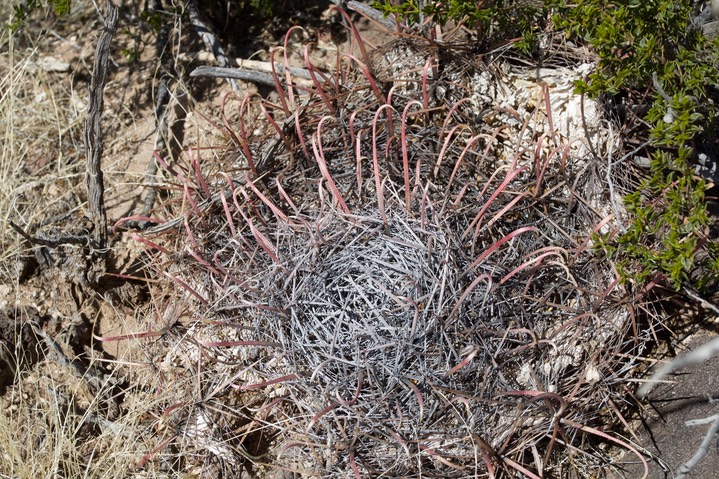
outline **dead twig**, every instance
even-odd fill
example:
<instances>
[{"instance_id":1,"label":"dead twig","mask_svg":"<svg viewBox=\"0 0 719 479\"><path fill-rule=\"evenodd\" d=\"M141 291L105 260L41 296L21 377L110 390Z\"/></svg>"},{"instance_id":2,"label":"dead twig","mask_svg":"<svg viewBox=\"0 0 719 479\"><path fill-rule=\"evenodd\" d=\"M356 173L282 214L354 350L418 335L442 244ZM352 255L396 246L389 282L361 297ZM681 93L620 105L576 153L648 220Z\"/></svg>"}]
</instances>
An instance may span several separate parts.
<instances>
[{"instance_id":1,"label":"dead twig","mask_svg":"<svg viewBox=\"0 0 719 479\"><path fill-rule=\"evenodd\" d=\"M226 68L206 66L200 66L190 73L190 77L212 77L246 81L256 83L265 84L271 86L275 86L274 80L271 74L267 73L248 70L237 68ZM301 86L311 86L313 83L301 79L297 79L296 83Z\"/></svg>"},{"instance_id":2,"label":"dead twig","mask_svg":"<svg viewBox=\"0 0 719 479\"><path fill-rule=\"evenodd\" d=\"M615 197L615 189L612 176L614 146L613 137L613 129L610 122L608 123L609 129L609 134L610 140L606 143L608 144L607 161L607 168L606 177L609 190L609 197L615 218L617 219L619 227L622 233L626 233L626 229L621 221L622 216Z\"/></svg>"},{"instance_id":3,"label":"dead twig","mask_svg":"<svg viewBox=\"0 0 719 479\"><path fill-rule=\"evenodd\" d=\"M271 73L273 70L273 66L272 62L247 59L237 59L238 67L261 72ZM287 71L293 76L304 79L311 80L311 75L308 69L293 67L286 67L283 64L275 62L274 67L277 74L283 74Z\"/></svg>"},{"instance_id":4,"label":"dead twig","mask_svg":"<svg viewBox=\"0 0 719 479\"><path fill-rule=\"evenodd\" d=\"M42 238L31 235L25 231L17 224L10 220L8 222L11 227L24 238L28 241L33 244L44 246L51 248L56 248L63 245L70 244L87 245L90 241L89 236L83 235L73 235L63 236L56 238Z\"/></svg>"},{"instance_id":5,"label":"dead twig","mask_svg":"<svg viewBox=\"0 0 719 479\"><path fill-rule=\"evenodd\" d=\"M156 44L156 52L160 59L160 75L155 102L155 129L156 135L155 152L164 159L167 155L168 122L167 117L167 109L171 95L168 86L171 75L170 70L172 61L169 46L170 25L164 22L158 34ZM157 189L150 187L145 198L141 215L148 216L153 209L157 194ZM152 183L158 169L158 164L153 153L145 177L145 183ZM152 13L156 14L162 10L162 0L153 0L151 4ZM147 228L150 224L146 221L140 221L136 223L140 229Z\"/></svg>"},{"instance_id":6,"label":"dead twig","mask_svg":"<svg viewBox=\"0 0 719 479\"><path fill-rule=\"evenodd\" d=\"M394 30L397 28L396 22L391 19L387 18L379 11L369 6L354 0L351 0L346 2L342 0L331 0L333 3L341 8L348 8L358 13L379 23L389 29Z\"/></svg>"},{"instance_id":7,"label":"dead twig","mask_svg":"<svg viewBox=\"0 0 719 479\"><path fill-rule=\"evenodd\" d=\"M712 443L719 435L719 414L718 414L706 419L714 419L702 442L693 456L679 467L676 472L675 479L684 479L689 472L706 456Z\"/></svg>"},{"instance_id":8,"label":"dead twig","mask_svg":"<svg viewBox=\"0 0 719 479\"><path fill-rule=\"evenodd\" d=\"M683 292L692 299L698 302L705 308L711 311L716 314L719 314L719 307L711 303L700 296L690 291L687 287L683 287Z\"/></svg>"}]
</instances>

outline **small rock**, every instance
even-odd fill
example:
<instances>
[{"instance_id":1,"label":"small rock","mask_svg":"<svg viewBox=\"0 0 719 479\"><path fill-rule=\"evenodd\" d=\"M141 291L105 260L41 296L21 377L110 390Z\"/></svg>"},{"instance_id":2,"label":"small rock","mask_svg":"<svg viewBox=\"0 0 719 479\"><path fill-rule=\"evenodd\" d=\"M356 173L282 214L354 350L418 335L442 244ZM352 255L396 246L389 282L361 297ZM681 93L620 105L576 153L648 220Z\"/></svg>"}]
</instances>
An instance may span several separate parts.
<instances>
[{"instance_id":1,"label":"small rock","mask_svg":"<svg viewBox=\"0 0 719 479\"><path fill-rule=\"evenodd\" d=\"M41 70L47 72L55 72L64 73L70 71L70 65L67 63L58 60L51 56L46 56L34 62L29 62L28 67L32 70Z\"/></svg>"}]
</instances>

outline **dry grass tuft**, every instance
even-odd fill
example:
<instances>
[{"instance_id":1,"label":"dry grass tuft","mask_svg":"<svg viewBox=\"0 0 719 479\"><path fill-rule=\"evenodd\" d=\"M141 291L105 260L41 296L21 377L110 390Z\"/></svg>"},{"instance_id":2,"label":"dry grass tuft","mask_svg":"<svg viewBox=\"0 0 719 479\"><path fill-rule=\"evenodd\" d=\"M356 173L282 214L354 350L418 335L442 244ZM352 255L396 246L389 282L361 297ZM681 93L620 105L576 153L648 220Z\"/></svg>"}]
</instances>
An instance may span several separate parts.
<instances>
[{"instance_id":1,"label":"dry grass tuft","mask_svg":"<svg viewBox=\"0 0 719 479\"><path fill-rule=\"evenodd\" d=\"M28 245L22 245L17 234L9 227L8 220L12 220L31 231L56 221L78 206L81 166L81 141L80 134L84 112L75 91L58 91L56 74L41 68L41 45L48 41L49 33L42 33L35 37L27 30L21 35L13 35L4 27L0 33L0 85L3 93L0 99L0 115L3 139L0 163L0 201L3 206L0 221L0 247L2 251L0 270L4 282L11 283L26 274Z\"/></svg>"},{"instance_id":2,"label":"dry grass tuft","mask_svg":"<svg viewBox=\"0 0 719 479\"><path fill-rule=\"evenodd\" d=\"M51 18L38 22L33 16L21 31L13 34L3 26L0 30L0 127L2 131L0 166L0 314L0 367L3 373L3 394L0 399L0 476L17 478L58 477L128 477L128 473L153 444L157 431L146 417L156 399L142 391L127 393L128 400L122 413L110 413L124 384L120 373L106 369L107 357L88 340L83 322L83 314L98 318L91 308L94 298L82 297L87 293L71 282L74 274L62 251L56 251L55 260L41 265L43 248L25 242L9 225L10 219L33 235L57 235L76 225L76 219L82 216L84 198L82 150L82 127L85 114L85 91L75 91L69 71L55 72L43 58L55 47L79 48ZM67 23L84 24L76 18L92 17L95 11L91 3L76 2ZM2 22L9 18L11 5L6 1L0 7ZM114 359L119 363L138 359L119 355Z\"/></svg>"}]
</instances>

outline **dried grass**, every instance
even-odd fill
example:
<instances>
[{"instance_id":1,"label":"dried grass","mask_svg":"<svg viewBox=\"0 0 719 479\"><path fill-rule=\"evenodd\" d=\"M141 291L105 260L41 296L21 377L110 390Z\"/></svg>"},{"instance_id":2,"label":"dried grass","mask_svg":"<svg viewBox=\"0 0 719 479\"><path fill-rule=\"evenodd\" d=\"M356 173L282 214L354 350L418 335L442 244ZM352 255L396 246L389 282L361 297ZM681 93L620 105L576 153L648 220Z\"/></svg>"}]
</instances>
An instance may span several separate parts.
<instances>
[{"instance_id":1,"label":"dried grass","mask_svg":"<svg viewBox=\"0 0 719 479\"><path fill-rule=\"evenodd\" d=\"M22 35L12 35L8 29L0 31L2 45L0 59L0 85L3 93L0 99L0 122L3 138L0 162L0 197L2 216L0 223L0 273L6 283L14 283L23 272L22 260L27 254L27 245L21 245L15 232L9 227L8 220L12 219L31 231L39 227L57 220L78 206L78 193L81 168L80 158L81 141L78 135L81 130L83 114L73 100L76 96L70 91L58 95L56 80L53 75L36 66L42 54L40 46L49 37L46 32L35 38L27 31Z\"/></svg>"},{"instance_id":2,"label":"dried grass","mask_svg":"<svg viewBox=\"0 0 719 479\"><path fill-rule=\"evenodd\" d=\"M84 115L82 93L73 91L68 73L49 73L36 65L48 51L48 45L58 40L52 18L38 22L34 16L22 30L13 35L4 25L0 30L0 125L2 131L0 166L0 303L4 328L15 324L27 327L34 320L25 315L26 310L42 309L43 316L68 324L73 321L61 315L68 309L60 297L48 298L57 292L47 285L68 271L44 272L45 276L28 288L25 277L36 272L35 248L9 227L9 219L34 234L40 229L52 235L57 228L67 227L68 218L80 217L84 195L81 134ZM81 376L72 364L77 359L71 350L61 360L49 355L47 345L25 343L26 337L18 335L12 345L12 329L3 331L1 349L15 347L16 363L2 361L2 368L14 367L14 382L0 399L0 476L16 478L63 477L112 478L124 477L153 444L157 431L146 418L155 400L162 400L140 391L129 398L123 415L109 419L107 405L118 392L112 383L123 380L115 372L103 379L107 381L96 388L90 375ZM77 22L77 16L94 15L92 3L76 2L68 22ZM29 347L43 350L39 361L30 363L19 360ZM103 363L99 352L92 350L82 360L90 369ZM4 22L10 18L11 3L5 2L0 7L0 16ZM118 356L117 361L134 361L138 358ZM48 290L33 293L37 286Z\"/></svg>"}]
</instances>

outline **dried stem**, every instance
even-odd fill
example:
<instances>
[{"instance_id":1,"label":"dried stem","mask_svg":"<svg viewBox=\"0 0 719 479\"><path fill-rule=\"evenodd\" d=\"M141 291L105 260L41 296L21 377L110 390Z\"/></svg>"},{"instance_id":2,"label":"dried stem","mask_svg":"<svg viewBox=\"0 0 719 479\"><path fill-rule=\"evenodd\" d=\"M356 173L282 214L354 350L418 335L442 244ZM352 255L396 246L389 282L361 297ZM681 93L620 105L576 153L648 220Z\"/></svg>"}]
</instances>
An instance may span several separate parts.
<instances>
[{"instance_id":1,"label":"dried stem","mask_svg":"<svg viewBox=\"0 0 719 479\"><path fill-rule=\"evenodd\" d=\"M104 186L103 173L101 164L103 151L100 122L104 107L103 100L103 90L105 85L110 46L116 29L118 17L118 8L110 6L109 0L106 4L106 10L109 14L105 21L102 33L98 41L90 86L89 104L85 127L85 145L87 153L86 162L86 185L88 192L89 213L95 228L94 234L96 243L100 249L105 248L107 241L107 216L104 201Z\"/></svg>"}]
</instances>

